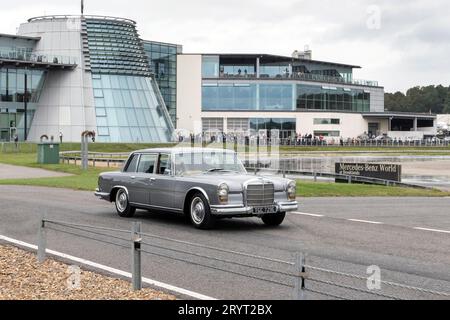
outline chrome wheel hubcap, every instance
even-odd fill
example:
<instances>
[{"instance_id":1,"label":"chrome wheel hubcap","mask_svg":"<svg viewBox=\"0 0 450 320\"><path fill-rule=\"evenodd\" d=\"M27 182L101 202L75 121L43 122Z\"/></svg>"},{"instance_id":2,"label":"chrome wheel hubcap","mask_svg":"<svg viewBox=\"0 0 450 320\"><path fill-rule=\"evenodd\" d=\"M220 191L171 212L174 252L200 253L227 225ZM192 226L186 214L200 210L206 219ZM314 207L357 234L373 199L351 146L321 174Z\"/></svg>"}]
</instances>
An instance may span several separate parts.
<instances>
[{"instance_id":1,"label":"chrome wheel hubcap","mask_svg":"<svg viewBox=\"0 0 450 320\"><path fill-rule=\"evenodd\" d=\"M203 222L205 215L205 206L201 198L196 197L192 202L191 205L191 215L194 222L194 223L199 224L201 224Z\"/></svg>"},{"instance_id":2,"label":"chrome wheel hubcap","mask_svg":"<svg viewBox=\"0 0 450 320\"><path fill-rule=\"evenodd\" d=\"M122 190L120 191L119 191L116 197L116 203L117 207L120 212L124 212L126 210L127 204L127 197L126 193Z\"/></svg>"}]
</instances>

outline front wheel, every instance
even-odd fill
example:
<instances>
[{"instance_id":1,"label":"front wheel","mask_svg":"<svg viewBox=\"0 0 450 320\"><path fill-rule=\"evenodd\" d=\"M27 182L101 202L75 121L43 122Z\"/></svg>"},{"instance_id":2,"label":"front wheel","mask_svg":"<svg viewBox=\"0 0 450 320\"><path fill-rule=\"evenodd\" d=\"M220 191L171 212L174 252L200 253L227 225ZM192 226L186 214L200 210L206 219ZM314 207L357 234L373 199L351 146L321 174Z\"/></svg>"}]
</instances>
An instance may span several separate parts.
<instances>
[{"instance_id":1,"label":"front wheel","mask_svg":"<svg viewBox=\"0 0 450 320\"><path fill-rule=\"evenodd\" d=\"M215 220L211 214L210 207L206 198L200 193L196 193L191 199L189 209L189 215L191 222L196 228L205 230L210 229L214 226Z\"/></svg>"},{"instance_id":2,"label":"front wheel","mask_svg":"<svg viewBox=\"0 0 450 320\"><path fill-rule=\"evenodd\" d=\"M127 193L124 189L121 189L117 191L116 195L115 204L117 212L120 217L125 217L129 218L134 216L136 209L136 208L131 206L129 202L128 194Z\"/></svg>"},{"instance_id":3,"label":"front wheel","mask_svg":"<svg viewBox=\"0 0 450 320\"><path fill-rule=\"evenodd\" d=\"M264 223L268 226L279 226L284 221L286 214L285 212L281 212L283 213L279 213L266 215L261 218Z\"/></svg>"}]
</instances>

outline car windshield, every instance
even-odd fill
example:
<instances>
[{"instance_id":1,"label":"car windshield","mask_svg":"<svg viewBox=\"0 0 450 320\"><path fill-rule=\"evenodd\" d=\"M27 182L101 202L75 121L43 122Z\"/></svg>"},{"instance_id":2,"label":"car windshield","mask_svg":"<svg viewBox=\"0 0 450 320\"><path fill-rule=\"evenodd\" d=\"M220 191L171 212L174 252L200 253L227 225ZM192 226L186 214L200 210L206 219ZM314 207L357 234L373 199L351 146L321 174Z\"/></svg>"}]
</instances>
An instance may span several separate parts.
<instances>
[{"instance_id":1,"label":"car windshield","mask_svg":"<svg viewBox=\"0 0 450 320\"><path fill-rule=\"evenodd\" d=\"M198 152L180 153L175 155L175 174L180 176L183 175L189 175L203 173L231 172L240 173L246 173L246 171L240 160L238 159L237 154L230 152L219 152L206 151L202 152Z\"/></svg>"}]
</instances>

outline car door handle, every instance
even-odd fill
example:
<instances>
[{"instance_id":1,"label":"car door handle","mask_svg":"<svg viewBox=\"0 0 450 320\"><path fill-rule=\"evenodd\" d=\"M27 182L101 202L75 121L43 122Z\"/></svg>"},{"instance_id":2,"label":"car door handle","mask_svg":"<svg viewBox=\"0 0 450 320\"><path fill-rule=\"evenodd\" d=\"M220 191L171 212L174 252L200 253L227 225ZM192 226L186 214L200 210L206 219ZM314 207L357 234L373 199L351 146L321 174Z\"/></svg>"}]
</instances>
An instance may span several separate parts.
<instances>
[{"instance_id":1,"label":"car door handle","mask_svg":"<svg viewBox=\"0 0 450 320\"><path fill-rule=\"evenodd\" d=\"M133 179L136 179L136 176L132 176L129 178Z\"/></svg>"},{"instance_id":2,"label":"car door handle","mask_svg":"<svg viewBox=\"0 0 450 320\"><path fill-rule=\"evenodd\" d=\"M152 182L155 182L156 180L156 178L150 178L151 183Z\"/></svg>"}]
</instances>

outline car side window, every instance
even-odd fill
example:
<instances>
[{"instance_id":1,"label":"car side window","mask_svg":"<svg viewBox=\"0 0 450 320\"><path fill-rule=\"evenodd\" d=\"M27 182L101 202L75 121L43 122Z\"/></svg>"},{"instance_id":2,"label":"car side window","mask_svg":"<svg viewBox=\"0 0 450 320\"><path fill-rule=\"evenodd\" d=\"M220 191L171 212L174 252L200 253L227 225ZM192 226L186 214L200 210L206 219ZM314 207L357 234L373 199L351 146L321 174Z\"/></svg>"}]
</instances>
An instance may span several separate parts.
<instances>
[{"instance_id":1,"label":"car side window","mask_svg":"<svg viewBox=\"0 0 450 320\"><path fill-rule=\"evenodd\" d=\"M141 155L138 167L137 172L141 173L145 173L152 174L155 172L155 167L157 160L158 156L155 154L145 154Z\"/></svg>"},{"instance_id":2,"label":"car side window","mask_svg":"<svg viewBox=\"0 0 450 320\"><path fill-rule=\"evenodd\" d=\"M130 160L129 159L128 164L124 171L125 172L131 173L136 172L138 162L139 158L139 156L138 154L134 154Z\"/></svg>"},{"instance_id":3,"label":"car side window","mask_svg":"<svg viewBox=\"0 0 450 320\"><path fill-rule=\"evenodd\" d=\"M167 154L161 154L159 158L158 168L157 173L159 175L165 175L169 173L171 169L171 167L170 156Z\"/></svg>"}]
</instances>

